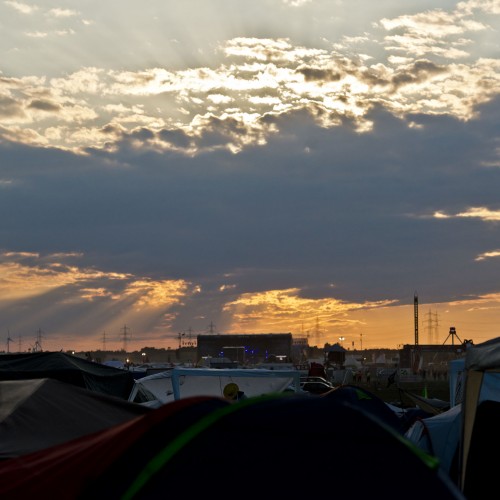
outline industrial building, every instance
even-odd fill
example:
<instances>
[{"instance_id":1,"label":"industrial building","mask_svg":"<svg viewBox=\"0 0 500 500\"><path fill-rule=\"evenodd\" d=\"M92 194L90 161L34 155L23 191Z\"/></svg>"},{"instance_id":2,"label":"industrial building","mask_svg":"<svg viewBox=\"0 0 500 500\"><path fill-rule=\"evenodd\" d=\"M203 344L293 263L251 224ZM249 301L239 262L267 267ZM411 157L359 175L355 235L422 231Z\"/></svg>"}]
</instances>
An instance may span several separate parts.
<instances>
[{"instance_id":1,"label":"industrial building","mask_svg":"<svg viewBox=\"0 0 500 500\"><path fill-rule=\"evenodd\" d=\"M217 358L226 359L239 364L254 364L281 361L291 362L292 356L292 349L293 341L291 333L272 333L264 334L203 334L197 336L197 354L198 360L205 358Z\"/></svg>"}]
</instances>

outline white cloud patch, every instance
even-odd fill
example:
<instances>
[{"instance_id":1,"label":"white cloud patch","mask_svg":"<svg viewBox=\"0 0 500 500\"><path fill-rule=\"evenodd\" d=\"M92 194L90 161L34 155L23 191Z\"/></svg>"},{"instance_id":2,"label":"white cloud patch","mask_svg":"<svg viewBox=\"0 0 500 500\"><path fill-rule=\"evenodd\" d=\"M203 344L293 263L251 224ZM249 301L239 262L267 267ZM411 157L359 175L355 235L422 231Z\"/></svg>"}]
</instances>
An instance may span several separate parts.
<instances>
[{"instance_id":1,"label":"white cloud patch","mask_svg":"<svg viewBox=\"0 0 500 500\"><path fill-rule=\"evenodd\" d=\"M450 12L440 9L382 19L377 24L386 37L379 40L368 34L343 37L344 45L331 50L296 43L290 38L235 37L218 44L219 64L172 69L158 65L147 68L123 69L88 66L45 81L25 78L3 89L0 81L0 99L4 98L7 105L0 108L6 116L7 131L0 131L7 138L28 144L48 145L77 152L87 148L110 148L112 137L101 131L120 130L119 139L125 134L134 135L135 145L142 141L136 132L146 128L156 137L143 142L144 147L169 149L173 144L160 138L163 132L188 134L193 140L184 142L189 155L216 147L238 152L247 145L264 144L278 129L269 123L283 115L304 110L323 128L336 128L347 119L359 133L371 131L373 125L367 116L377 105L401 119L413 114L448 115L465 121L475 117L477 106L493 98L500 87L500 61L492 58L470 58L473 40L465 37L490 29L483 20L473 17L476 12L496 13L497 3L491 2L484 6L471 2L463 2ZM386 47L387 59L378 59L367 53L354 54L352 48L368 41ZM55 7L45 13L62 20L80 16L80 11ZM51 35L77 35L70 26L56 31L29 31L31 37L47 38ZM20 8L18 2L10 2L11 7ZM413 119L408 126L419 127Z\"/></svg>"},{"instance_id":2,"label":"white cloud patch","mask_svg":"<svg viewBox=\"0 0 500 500\"><path fill-rule=\"evenodd\" d=\"M472 207L461 213L456 213L455 217L462 218L477 218L483 221L492 222L496 222L500 221L500 210L491 210L485 207Z\"/></svg>"},{"instance_id":3,"label":"white cloud patch","mask_svg":"<svg viewBox=\"0 0 500 500\"><path fill-rule=\"evenodd\" d=\"M500 14L500 0L471 0L469 1L459 2L457 5L457 11L462 12L466 15L471 15L475 10L497 15Z\"/></svg>"},{"instance_id":4,"label":"white cloud patch","mask_svg":"<svg viewBox=\"0 0 500 500\"><path fill-rule=\"evenodd\" d=\"M39 8L35 5L31 5L24 3L11 0L6 0L4 3L10 7L23 14L31 14L37 11L38 9Z\"/></svg>"},{"instance_id":5,"label":"white cloud patch","mask_svg":"<svg viewBox=\"0 0 500 500\"><path fill-rule=\"evenodd\" d=\"M425 39L430 38L436 40L450 37L450 35L462 35L463 33L484 30L488 27L482 23L469 19L465 19L457 13L450 13L439 10L434 10L414 15L407 15L392 19L384 19L380 20L380 25L389 31L400 30L406 32L411 36L420 39Z\"/></svg>"},{"instance_id":6,"label":"white cloud patch","mask_svg":"<svg viewBox=\"0 0 500 500\"><path fill-rule=\"evenodd\" d=\"M282 0L285 5L288 5L292 7L300 7L304 5L308 4L312 2L312 0Z\"/></svg>"},{"instance_id":7,"label":"white cloud patch","mask_svg":"<svg viewBox=\"0 0 500 500\"><path fill-rule=\"evenodd\" d=\"M170 126L181 127L197 135L202 134L205 121L195 117L207 101L211 102L210 114L222 120L229 118L260 128L259 121L268 113L278 114L300 108L309 109L311 103L327 112L317 116L323 126L337 126L337 113L358 121L359 129L370 129L370 124L362 119L377 101L397 115L412 113L450 114L465 119L473 117L473 106L488 99L500 83L500 62L482 59L473 65L437 65L426 60L393 59L393 65L356 63L325 51L294 47L286 40L239 39L231 40L226 47L226 53L242 61L217 68L199 68L174 72L159 68L135 72L104 71L98 68L86 68L62 78L53 78L46 84L10 88L10 96L24 112L21 120L11 119L12 125L22 127L23 122L31 124L32 131L55 145L70 137L74 147L103 147L96 134L82 134L82 130L96 128L86 126L70 131L66 124L59 134L53 134L57 121L84 125L93 122L101 128L112 123L132 132L134 128L146 126L157 133L168 124L161 112L166 103L167 109L174 110L175 101L182 102L184 111L174 115ZM25 100L43 92L54 106L51 111L48 106L29 109ZM43 131L48 113L52 113L51 133L46 135ZM161 95L169 99L160 107L157 102ZM385 97L392 92L391 102Z\"/></svg>"},{"instance_id":8,"label":"white cloud patch","mask_svg":"<svg viewBox=\"0 0 500 500\"><path fill-rule=\"evenodd\" d=\"M31 38L45 38L49 36L49 33L40 31L35 31L33 32L26 32L26 36L30 37Z\"/></svg>"},{"instance_id":9,"label":"white cloud patch","mask_svg":"<svg viewBox=\"0 0 500 500\"><path fill-rule=\"evenodd\" d=\"M496 258L500 258L500 250L497 250L493 251L485 252L479 255L474 259L477 261L482 261L487 259Z\"/></svg>"},{"instance_id":10,"label":"white cloud patch","mask_svg":"<svg viewBox=\"0 0 500 500\"><path fill-rule=\"evenodd\" d=\"M486 207L471 207L467 209L467 210L453 214L447 214L442 211L436 211L433 215L434 218L441 219L468 218L471 219L478 219L485 222L500 222L500 210L491 210Z\"/></svg>"},{"instance_id":11,"label":"white cloud patch","mask_svg":"<svg viewBox=\"0 0 500 500\"><path fill-rule=\"evenodd\" d=\"M53 8L55 9L51 9L47 12L47 16L49 16L57 18L67 18L77 16L79 15L79 12L74 10L69 9Z\"/></svg>"}]
</instances>

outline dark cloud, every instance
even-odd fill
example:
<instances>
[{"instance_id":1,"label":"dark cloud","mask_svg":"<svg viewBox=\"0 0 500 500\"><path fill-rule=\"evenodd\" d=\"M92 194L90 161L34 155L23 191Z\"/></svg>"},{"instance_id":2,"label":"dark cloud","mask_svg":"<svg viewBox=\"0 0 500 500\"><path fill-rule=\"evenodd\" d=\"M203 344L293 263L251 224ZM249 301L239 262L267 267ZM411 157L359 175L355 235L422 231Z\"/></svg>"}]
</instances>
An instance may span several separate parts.
<instances>
[{"instance_id":1,"label":"dark cloud","mask_svg":"<svg viewBox=\"0 0 500 500\"><path fill-rule=\"evenodd\" d=\"M158 133L159 138L163 141L167 143L184 149L190 146L191 138L184 132L180 130L163 130Z\"/></svg>"},{"instance_id":2,"label":"dark cloud","mask_svg":"<svg viewBox=\"0 0 500 500\"><path fill-rule=\"evenodd\" d=\"M78 17L84 24L72 31L76 18L58 17L59 35L71 33L68 44L38 16L19 16L7 5L0 5L5 23L0 81L0 307L3 327L14 335L33 335L39 327L50 336L98 337L105 331L116 342L125 323L136 333L165 338L190 327L205 331L213 320L219 331L248 327L257 316L269 329L300 330L298 318L321 316L322 326L356 324L348 334L358 335L357 324L371 328L369 315L344 316L337 303L359 309L374 307L372 318L384 313L382 305L408 304L408 341L413 338L412 296L417 289L427 303L442 304L487 294L498 294L499 250L498 228L500 169L498 142L500 99L486 100L497 93L495 19L493 12L439 7L430 0L411 6L389 2L365 2L332 9L331 2L305 2L294 7L278 2L227 4L223 15L206 1L195 0L172 8L161 2L145 2L116 11L105 2L97 9L81 7ZM374 337L387 333L377 318ZM401 343L402 331L391 337Z\"/></svg>"},{"instance_id":3,"label":"dark cloud","mask_svg":"<svg viewBox=\"0 0 500 500\"><path fill-rule=\"evenodd\" d=\"M436 211L454 214L476 205L498 210L499 169L481 166L498 160L497 140L500 99L481 106L475 119L465 123L448 117L415 115L405 121L375 107L369 117L374 123L372 132L360 134L352 127L319 128L313 116L303 111L272 119L280 133L269 137L266 146L250 146L238 154L220 150L192 156L171 152L157 153L129 147L128 139L117 144L113 153L90 151L83 157L55 150L1 144L0 179L8 178L15 183L1 190L0 209L4 216L0 223L0 245L4 250L42 253L81 252L75 264L108 272L130 273L138 279L183 279L201 286L201 291L170 310L178 314L173 328L204 328L212 319L222 329L226 320L220 312L224 304L243 293L299 287L304 298L334 297L344 301L393 300L410 304L415 290L424 290L428 301L442 302L497 290L498 258L475 262L476 255L499 248L498 225L475 219L438 219L430 217ZM13 306L8 316L12 318L22 310L42 312L48 303L59 304L57 318L50 327L62 326L65 320L81 322L92 313L94 319L118 312L127 302L113 302L108 295L62 307L79 288L99 287L99 282L68 284L41 298L33 297ZM212 119L212 130L201 142L214 145L224 141L221 136L245 134L238 122ZM183 132L164 131L161 138L186 145L188 140ZM133 135L135 140L152 140L154 135L144 128ZM125 284L116 281L114 290L118 295ZM222 285L233 285L222 294L219 290Z\"/></svg>"},{"instance_id":4,"label":"dark cloud","mask_svg":"<svg viewBox=\"0 0 500 500\"><path fill-rule=\"evenodd\" d=\"M0 96L0 117L4 118L21 117L25 114L23 109L15 99L5 96Z\"/></svg>"},{"instance_id":5,"label":"dark cloud","mask_svg":"<svg viewBox=\"0 0 500 500\"><path fill-rule=\"evenodd\" d=\"M58 111L62 108L57 104L46 100L34 100L29 103L28 107L29 109L33 109L41 111L54 112Z\"/></svg>"},{"instance_id":6,"label":"dark cloud","mask_svg":"<svg viewBox=\"0 0 500 500\"><path fill-rule=\"evenodd\" d=\"M319 81L323 80L329 82L334 81L338 81L345 75L335 71L316 68L309 68L303 67L297 69L297 73L302 74L306 81Z\"/></svg>"},{"instance_id":7,"label":"dark cloud","mask_svg":"<svg viewBox=\"0 0 500 500\"><path fill-rule=\"evenodd\" d=\"M411 66L405 69L392 78L392 83L397 87L408 84L421 82L426 80L430 77L447 72L447 68L425 60L419 60L414 62Z\"/></svg>"},{"instance_id":8,"label":"dark cloud","mask_svg":"<svg viewBox=\"0 0 500 500\"><path fill-rule=\"evenodd\" d=\"M307 266L321 256L321 265L326 265L331 256L348 261L354 249L368 261L384 262L384 253L364 251L366 243L381 245L392 234L396 235L391 245L406 246L404 233L415 235L416 230L441 232L446 225L468 225L471 231L483 231L484 227L476 221L455 222L419 220L413 216L440 209L458 211L472 205L494 203L496 170L482 168L478 176L478 164L494 156L494 137L480 136L481 120L466 124L447 118L421 118L422 129L409 129L404 122L380 111L373 114L374 132L362 135L345 129L321 129L292 115L279 121L281 135L270 139L267 147L253 147L238 155L225 152L209 153L192 158L170 153L165 155L136 152L132 158L127 148L112 157L115 162L128 164L128 169L109 169L102 163L87 167L91 161L54 151L37 151L38 164L29 163L29 170L15 176L31 182L2 196L2 206L14 209L11 229L16 226L16 216L25 215L14 234L53 233L49 242L38 241L47 248L66 238L65 249L54 247L54 251L71 250L72 241L78 248L98 248L104 243L119 254L135 248L147 249L150 262L166 251L180 261L197 256L201 261L191 263L195 269L211 263L222 268L227 264L238 267L246 261L251 266L270 258L273 269L278 262ZM422 240L412 235L413 245L427 246L430 240L422 235ZM44 164L61 165L54 173L39 168ZM23 156L29 149L19 148L17 162L27 164ZM214 136L204 142L215 144L221 129L214 126ZM136 134L137 139L152 138L146 129ZM238 133L236 124L224 127L231 133ZM252 245L258 239L262 244Z\"/></svg>"}]
</instances>

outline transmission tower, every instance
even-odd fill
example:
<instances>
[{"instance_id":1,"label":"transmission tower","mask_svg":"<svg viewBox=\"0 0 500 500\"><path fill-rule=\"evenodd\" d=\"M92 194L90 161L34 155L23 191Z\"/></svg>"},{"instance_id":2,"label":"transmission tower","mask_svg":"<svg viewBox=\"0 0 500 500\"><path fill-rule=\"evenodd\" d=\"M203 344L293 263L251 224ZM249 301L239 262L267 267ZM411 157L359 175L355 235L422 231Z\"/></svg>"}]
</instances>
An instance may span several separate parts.
<instances>
[{"instance_id":1,"label":"transmission tower","mask_svg":"<svg viewBox=\"0 0 500 500\"><path fill-rule=\"evenodd\" d=\"M123 349L126 353L127 352L128 344L129 340L128 333L130 329L125 325L124 326L122 329L123 333Z\"/></svg>"},{"instance_id":2,"label":"transmission tower","mask_svg":"<svg viewBox=\"0 0 500 500\"><path fill-rule=\"evenodd\" d=\"M416 347L419 343L418 322L418 296L416 291L415 290L414 297L414 342Z\"/></svg>"},{"instance_id":3,"label":"transmission tower","mask_svg":"<svg viewBox=\"0 0 500 500\"><path fill-rule=\"evenodd\" d=\"M37 334L35 342L34 351L35 352L42 352L42 331L40 328L37 330Z\"/></svg>"},{"instance_id":4,"label":"transmission tower","mask_svg":"<svg viewBox=\"0 0 500 500\"><path fill-rule=\"evenodd\" d=\"M427 324L429 340L429 344L437 344L439 339L438 330L439 323L438 316L437 312L433 313L429 310L427 314L428 318L427 319Z\"/></svg>"},{"instance_id":5,"label":"transmission tower","mask_svg":"<svg viewBox=\"0 0 500 500\"><path fill-rule=\"evenodd\" d=\"M10 336L10 332L8 329L7 344L7 353L11 352L10 351L9 346L12 341L11 337Z\"/></svg>"},{"instance_id":6,"label":"transmission tower","mask_svg":"<svg viewBox=\"0 0 500 500\"><path fill-rule=\"evenodd\" d=\"M439 334L439 323L438 314L436 311L434 314L434 335L435 333L434 343L438 344Z\"/></svg>"},{"instance_id":7,"label":"transmission tower","mask_svg":"<svg viewBox=\"0 0 500 500\"><path fill-rule=\"evenodd\" d=\"M319 318L316 318L315 335L316 345L319 346L320 344L320 338L321 334L320 333Z\"/></svg>"},{"instance_id":8,"label":"transmission tower","mask_svg":"<svg viewBox=\"0 0 500 500\"><path fill-rule=\"evenodd\" d=\"M186 343L187 346L191 347L195 344L194 343L192 339L193 335L193 331L191 327L189 327L188 330L188 339Z\"/></svg>"}]
</instances>

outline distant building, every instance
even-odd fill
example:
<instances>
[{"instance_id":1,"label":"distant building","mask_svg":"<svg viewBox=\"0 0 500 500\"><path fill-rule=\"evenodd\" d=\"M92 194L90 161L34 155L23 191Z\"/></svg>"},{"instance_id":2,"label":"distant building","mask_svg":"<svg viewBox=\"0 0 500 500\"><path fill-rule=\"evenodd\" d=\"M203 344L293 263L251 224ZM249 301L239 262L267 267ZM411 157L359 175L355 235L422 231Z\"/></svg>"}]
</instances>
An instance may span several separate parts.
<instances>
[{"instance_id":1,"label":"distant building","mask_svg":"<svg viewBox=\"0 0 500 500\"><path fill-rule=\"evenodd\" d=\"M253 364L264 363L272 361L283 361L290 362L292 357L292 347L293 341L291 333L274 333L270 334L205 334L197 336L197 354L198 360L209 357L212 358L223 358L228 359L234 362L245 364Z\"/></svg>"},{"instance_id":2,"label":"distant building","mask_svg":"<svg viewBox=\"0 0 500 500\"><path fill-rule=\"evenodd\" d=\"M425 345L421 344L417 345L409 344L404 345L400 352L400 367L410 369L412 373L416 374L425 371L442 372L447 371L449 361L464 357L468 343L464 342L463 344L457 344L453 345L445 344L429 344Z\"/></svg>"},{"instance_id":3,"label":"distant building","mask_svg":"<svg viewBox=\"0 0 500 500\"><path fill-rule=\"evenodd\" d=\"M346 349L337 343L328 350L326 354L327 360L330 364L343 367L345 362L346 354Z\"/></svg>"}]
</instances>

